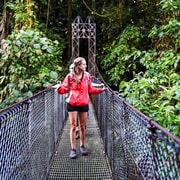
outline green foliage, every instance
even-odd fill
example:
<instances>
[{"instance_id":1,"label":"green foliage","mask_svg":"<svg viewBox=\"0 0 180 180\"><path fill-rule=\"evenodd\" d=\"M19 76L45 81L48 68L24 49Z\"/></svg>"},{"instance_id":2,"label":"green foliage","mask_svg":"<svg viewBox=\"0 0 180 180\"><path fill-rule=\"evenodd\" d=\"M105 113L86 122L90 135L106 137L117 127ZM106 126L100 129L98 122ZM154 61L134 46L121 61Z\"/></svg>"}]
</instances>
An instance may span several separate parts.
<instances>
[{"instance_id":1,"label":"green foliage","mask_svg":"<svg viewBox=\"0 0 180 180\"><path fill-rule=\"evenodd\" d=\"M140 57L142 52L137 49L141 46L140 43L143 36L139 28L132 26L128 26L117 39L112 45L111 47L104 48L104 51L109 51L109 54L103 59L102 63L102 67L109 70L105 71L107 76L110 77L109 82L114 84L116 85L122 80L129 80L133 78L134 74L135 74L139 71L138 68L140 64L139 61L139 55Z\"/></svg>"},{"instance_id":2,"label":"green foliage","mask_svg":"<svg viewBox=\"0 0 180 180\"><path fill-rule=\"evenodd\" d=\"M161 53L161 56L157 58L157 55L155 51L150 51L145 53L141 60L141 61L146 67L146 72L137 74L135 78L129 82L121 81L119 88L122 94L127 100L141 111L156 120L158 120L161 125L168 128L168 129L176 134L180 133L180 108L179 104L180 96L180 71L176 72L176 63L178 56L176 53L171 50Z\"/></svg>"},{"instance_id":3,"label":"green foliage","mask_svg":"<svg viewBox=\"0 0 180 180\"><path fill-rule=\"evenodd\" d=\"M21 29L22 27L27 28L31 28L37 26L37 22L35 14L35 11L33 11L34 8L34 10L38 7L35 5L35 1L28 4L26 3L29 1L25 2L21 2L18 0L16 0L12 2L7 2L7 6L14 12L14 18L15 24L14 29Z\"/></svg>"},{"instance_id":4,"label":"green foliage","mask_svg":"<svg viewBox=\"0 0 180 180\"><path fill-rule=\"evenodd\" d=\"M90 12L81 1L76 0L72 2L72 20L78 15L84 20L90 15L97 25L97 56L101 61L103 75L107 77L106 80L112 87L120 88L120 93L132 104L140 110L156 120L163 126L176 134L180 134L180 119L179 112L180 106L179 101L180 63L179 52L180 36L179 11L179 0L159 0L153 1L145 0L107 1L87 1L88 6L96 13ZM14 32L2 45L0 64L1 71L0 72L0 101L2 105L10 104L20 99L38 91L50 83L54 81L62 68L61 64L62 46L45 38L46 37L37 31L33 33L27 31L26 35ZM55 1L50 4L50 11L48 15L47 11L48 7L48 2L44 0L38 1L29 5L30 9L30 15L23 10L27 10L26 2L22 3L18 0L14 1L10 0L8 6L11 8L14 19L10 21L11 25L9 29L19 29L29 27L32 22L32 27L40 29L51 39L56 40L67 46L66 41L68 33L71 33L67 26L67 21L71 21L71 19L67 19L68 1ZM63 41L61 37L64 37Z\"/></svg>"},{"instance_id":5,"label":"green foliage","mask_svg":"<svg viewBox=\"0 0 180 180\"><path fill-rule=\"evenodd\" d=\"M151 40L154 41L156 48L161 49L159 50L163 49L176 48L175 50L177 50L179 46L180 42L179 36L180 34L180 21L179 23L178 19L171 18L168 22L168 23L161 26L157 28L156 26L152 28L152 30L150 32L149 37L153 39Z\"/></svg>"},{"instance_id":6,"label":"green foliage","mask_svg":"<svg viewBox=\"0 0 180 180\"><path fill-rule=\"evenodd\" d=\"M0 66L1 70L0 75L0 96L1 108L2 108L16 101L22 100L24 98L33 94L34 93L39 91L53 83L58 76L62 69L62 60L61 58L63 50L63 43L61 46L58 41L53 41L49 39L42 33L36 30L20 30L9 35L7 39L2 41L1 44L2 48L0 52L1 53Z\"/></svg>"},{"instance_id":7,"label":"green foliage","mask_svg":"<svg viewBox=\"0 0 180 180\"><path fill-rule=\"evenodd\" d=\"M176 135L180 135L180 60L179 47L180 41L179 34L180 24L177 17L178 13L178 0L166 1L162 0L158 5L161 19L159 18L156 25L150 29L138 28L134 26L127 26L118 38L115 39L110 48L106 48L104 49L107 53L102 63L104 72L106 72L111 85L115 86L119 84L119 90L121 95L125 97L128 102L150 117L159 122L162 126L167 128Z\"/></svg>"}]
</instances>

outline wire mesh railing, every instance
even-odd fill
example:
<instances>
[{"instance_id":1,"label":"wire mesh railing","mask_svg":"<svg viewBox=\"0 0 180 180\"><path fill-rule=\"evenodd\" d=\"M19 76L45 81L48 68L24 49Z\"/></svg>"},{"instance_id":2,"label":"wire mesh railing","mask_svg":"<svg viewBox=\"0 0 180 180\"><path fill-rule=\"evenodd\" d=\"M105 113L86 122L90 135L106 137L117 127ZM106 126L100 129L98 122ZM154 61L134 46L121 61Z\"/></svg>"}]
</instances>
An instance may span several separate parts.
<instances>
[{"instance_id":1,"label":"wire mesh railing","mask_svg":"<svg viewBox=\"0 0 180 180\"><path fill-rule=\"evenodd\" d=\"M46 179L47 174L49 170L52 158L54 154L61 131L63 127L64 122L66 118L66 105L64 100L64 96L59 96L55 91L50 89L46 89L46 90L39 93L38 94L12 106L0 111L0 179L4 180L35 179Z\"/></svg>"},{"instance_id":2,"label":"wire mesh railing","mask_svg":"<svg viewBox=\"0 0 180 180\"><path fill-rule=\"evenodd\" d=\"M95 110L97 116L98 122L103 140L104 141L105 149L107 155L110 163L114 180L130 180L134 179L139 180L143 179L150 180L180 180L180 138L177 137L170 133L159 125L154 121L143 114L126 102L116 93L108 89L108 90L98 95L92 96L92 100ZM97 79L94 80L98 83L100 81Z\"/></svg>"},{"instance_id":3,"label":"wire mesh railing","mask_svg":"<svg viewBox=\"0 0 180 180\"><path fill-rule=\"evenodd\" d=\"M105 148L112 171L113 180L139 180L143 179L150 180L154 179L163 180L176 180L180 179L180 139L171 134L151 119L147 117L129 104L117 94L109 88L101 94L91 96ZM52 89L47 89L21 102L0 111L0 179L6 180L23 179L46 179L51 165L51 161L55 152L58 140L66 118L66 109L65 96L59 95ZM100 82L95 77L93 82Z\"/></svg>"}]
</instances>

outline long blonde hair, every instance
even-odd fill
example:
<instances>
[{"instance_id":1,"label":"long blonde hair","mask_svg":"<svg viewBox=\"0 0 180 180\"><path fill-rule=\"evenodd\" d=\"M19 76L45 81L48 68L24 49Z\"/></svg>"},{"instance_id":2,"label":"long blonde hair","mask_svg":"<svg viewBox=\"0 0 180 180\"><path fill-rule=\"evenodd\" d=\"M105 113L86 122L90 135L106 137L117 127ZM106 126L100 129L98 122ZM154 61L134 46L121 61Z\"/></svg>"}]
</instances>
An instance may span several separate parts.
<instances>
[{"instance_id":1,"label":"long blonde hair","mask_svg":"<svg viewBox=\"0 0 180 180\"><path fill-rule=\"evenodd\" d=\"M81 57L77 57L79 58L74 59L73 63L74 65L74 72L77 76L78 75L82 72L82 68L81 70L80 66L81 65L84 60L85 62L85 58Z\"/></svg>"},{"instance_id":2,"label":"long blonde hair","mask_svg":"<svg viewBox=\"0 0 180 180\"><path fill-rule=\"evenodd\" d=\"M79 58L74 59L73 64L74 64L74 68L73 71L75 76L76 82L79 82L79 80L77 76L81 74L83 71L80 67L80 66L84 60L85 61L86 61L85 58L81 57L77 57Z\"/></svg>"}]
</instances>

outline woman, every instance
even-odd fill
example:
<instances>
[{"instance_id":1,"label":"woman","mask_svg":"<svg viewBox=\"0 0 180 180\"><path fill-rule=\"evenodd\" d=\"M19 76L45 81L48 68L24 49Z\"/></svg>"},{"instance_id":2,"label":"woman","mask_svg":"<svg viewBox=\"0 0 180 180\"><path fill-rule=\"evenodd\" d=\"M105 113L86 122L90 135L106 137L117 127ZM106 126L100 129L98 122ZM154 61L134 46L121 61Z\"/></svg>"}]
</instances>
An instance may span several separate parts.
<instances>
[{"instance_id":1,"label":"woman","mask_svg":"<svg viewBox=\"0 0 180 180\"><path fill-rule=\"evenodd\" d=\"M74 159L75 158L77 157L76 150L76 124L77 116L79 117L80 129L80 150L83 156L84 155L88 155L88 151L85 147L85 133L86 129L85 127L87 119L87 113L89 109L89 105L88 105L90 101L89 94L97 94L102 92L106 89L105 87L101 88L96 88L92 86L92 79L91 75L87 72L86 73L87 64L86 66L86 61L83 57L79 57L75 59L74 60L73 62L74 66L73 73L69 73L65 78L62 84L61 84L57 87L55 84L54 88L57 88L57 92L61 94L63 94L69 92L69 95L67 99L67 109L70 121L71 126L70 133L70 139L71 145L70 158Z\"/></svg>"}]
</instances>

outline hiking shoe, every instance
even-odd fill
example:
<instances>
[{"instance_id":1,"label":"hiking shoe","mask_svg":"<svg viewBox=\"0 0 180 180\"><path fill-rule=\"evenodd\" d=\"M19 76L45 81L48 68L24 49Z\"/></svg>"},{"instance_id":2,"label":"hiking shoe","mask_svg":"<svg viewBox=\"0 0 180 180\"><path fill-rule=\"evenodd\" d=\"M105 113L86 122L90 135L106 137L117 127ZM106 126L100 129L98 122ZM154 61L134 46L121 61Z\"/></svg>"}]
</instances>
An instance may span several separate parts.
<instances>
[{"instance_id":1,"label":"hiking shoe","mask_svg":"<svg viewBox=\"0 0 180 180\"><path fill-rule=\"evenodd\" d=\"M76 133L76 139L79 139L80 137L79 130L77 130Z\"/></svg>"},{"instance_id":2,"label":"hiking shoe","mask_svg":"<svg viewBox=\"0 0 180 180\"><path fill-rule=\"evenodd\" d=\"M83 146L82 147L81 145L80 150L83 156L84 155L88 155L88 153L87 149Z\"/></svg>"},{"instance_id":3,"label":"hiking shoe","mask_svg":"<svg viewBox=\"0 0 180 180\"><path fill-rule=\"evenodd\" d=\"M70 151L70 155L68 156L72 159L75 159L77 157L76 150L74 150L74 149Z\"/></svg>"}]
</instances>

